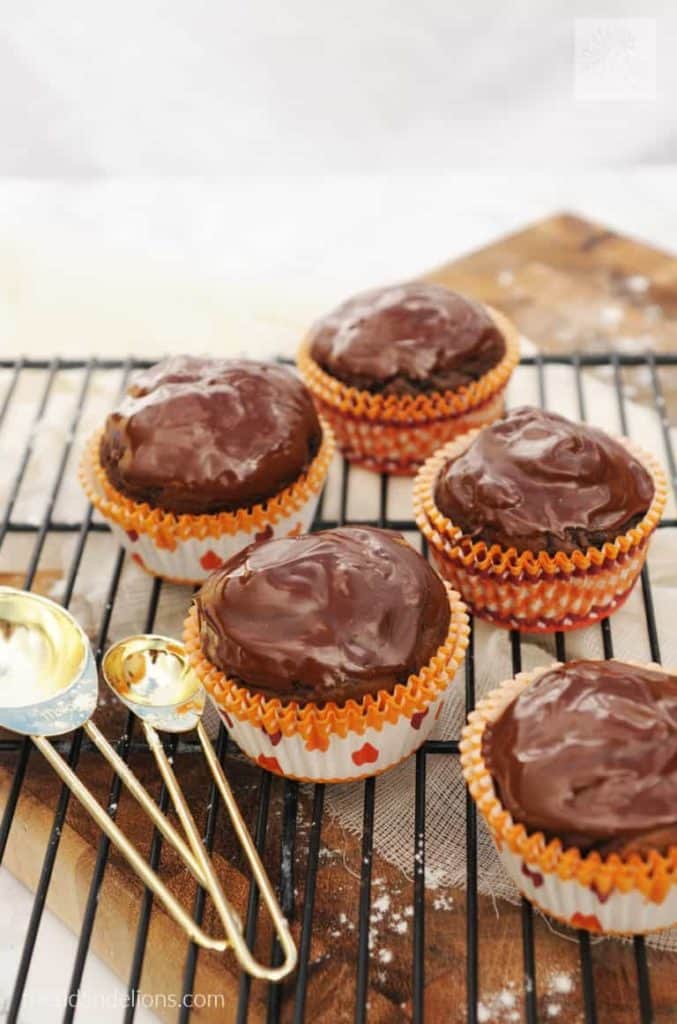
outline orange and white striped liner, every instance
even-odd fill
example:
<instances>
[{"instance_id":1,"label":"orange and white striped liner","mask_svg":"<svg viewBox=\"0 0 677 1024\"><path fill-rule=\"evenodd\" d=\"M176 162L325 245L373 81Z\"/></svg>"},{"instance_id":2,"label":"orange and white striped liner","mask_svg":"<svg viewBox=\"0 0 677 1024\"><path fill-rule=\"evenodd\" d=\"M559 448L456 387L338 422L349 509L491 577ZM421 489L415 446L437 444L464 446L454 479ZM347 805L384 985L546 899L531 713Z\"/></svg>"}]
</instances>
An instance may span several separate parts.
<instances>
[{"instance_id":1,"label":"orange and white striped liner","mask_svg":"<svg viewBox=\"0 0 677 1024\"><path fill-rule=\"evenodd\" d=\"M133 547L140 539L145 544L143 560L139 555L139 564L149 572L179 582L199 582L220 565L222 560L259 537L276 535L278 526L288 533L301 532L309 528L308 509L318 498L335 450L335 440L330 427L322 422L322 445L305 474L292 484L263 503L234 511L209 514L175 514L125 496L112 485L100 460L101 429L91 437L82 456L79 472L80 483L92 505L117 528L123 544ZM198 560L191 569L194 554Z\"/></svg>"},{"instance_id":2,"label":"orange and white striped liner","mask_svg":"<svg viewBox=\"0 0 677 1024\"><path fill-rule=\"evenodd\" d=\"M449 440L474 428L493 422L502 414L504 390L520 358L519 334L510 321L495 309L484 307L502 333L506 346L505 354L498 364L478 379L453 391L403 396L375 394L349 386L324 371L310 354L311 339L305 338L297 355L297 364L302 377L313 396L319 411L335 431L338 443L346 458L373 470L411 475L432 452Z\"/></svg>"},{"instance_id":3,"label":"orange and white striped liner","mask_svg":"<svg viewBox=\"0 0 677 1024\"><path fill-rule=\"evenodd\" d=\"M428 664L402 684L397 684L392 691L381 690L357 700L348 699L343 705L328 701L320 704L289 702L255 693L229 678L206 658L201 649L196 608L192 608L184 624L184 640L189 661L243 751L269 770L315 781L343 781L349 778L362 778L390 768L419 746L433 728L435 716L428 713L431 708L436 708L463 661L469 638L468 615L459 595L447 585L451 614L447 637ZM379 759L355 761L355 741L369 737L378 748ZM294 768L291 773L284 770L286 745L294 742ZM275 743L274 758L260 755L262 735ZM368 769L355 775L355 765Z\"/></svg>"},{"instance_id":4,"label":"orange and white striped liner","mask_svg":"<svg viewBox=\"0 0 677 1024\"><path fill-rule=\"evenodd\" d=\"M432 556L441 574L455 585L474 613L501 626L539 632L580 628L608 615L626 599L640 573L646 557L649 539L660 521L667 499L667 482L663 469L655 458L624 437L618 441L643 464L654 480L654 496L645 516L635 527L599 548L593 547L571 553L520 552L464 537L461 530L436 505L434 495L437 478L443 467L463 454L480 431L473 430L449 443L433 455L419 471L413 489L414 509L417 526L429 542Z\"/></svg>"},{"instance_id":5,"label":"orange and white striped liner","mask_svg":"<svg viewBox=\"0 0 677 1024\"><path fill-rule=\"evenodd\" d=\"M652 849L645 857L635 852L624 857L615 853L604 857L594 851L584 855L575 847L565 848L559 839L546 840L542 832L530 833L523 824L516 823L500 801L483 755L482 744L486 726L497 719L522 691L544 674L560 666L560 661L517 675L489 693L468 716L460 744L460 762L468 788L492 836L502 861L521 892L543 911L569 925L607 934L645 933L677 924L677 846L672 846L666 855ZM665 670L653 663L645 667Z\"/></svg>"}]
</instances>

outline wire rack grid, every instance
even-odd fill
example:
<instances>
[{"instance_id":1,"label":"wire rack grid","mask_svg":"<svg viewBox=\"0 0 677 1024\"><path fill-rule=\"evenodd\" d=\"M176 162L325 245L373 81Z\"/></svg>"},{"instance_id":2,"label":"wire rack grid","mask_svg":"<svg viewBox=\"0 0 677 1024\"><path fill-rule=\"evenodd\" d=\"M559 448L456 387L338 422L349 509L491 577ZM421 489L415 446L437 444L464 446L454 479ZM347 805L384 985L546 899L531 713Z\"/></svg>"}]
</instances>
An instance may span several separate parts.
<instances>
[{"instance_id":1,"label":"wire rack grid","mask_svg":"<svg viewBox=\"0 0 677 1024\"><path fill-rule=\"evenodd\" d=\"M89 536L109 529L87 509L81 521L66 521L54 513L93 372L118 371L122 385L131 371L149 364L138 360L29 360L0 360L7 383L0 404L0 430L4 424L23 375L32 374L34 402L31 427L17 457L4 509L0 509L0 547L11 534L31 539L21 586L32 588L46 541L49 535L66 534L75 538L61 598L66 608L72 600ZM293 982L293 1024L314 1018L307 994L321 833L325 806L325 786L316 784L312 790L312 813L307 836L306 868L300 901L295 894L294 861L298 838L299 786L287 780L283 788L279 889L283 909L290 919L300 918L299 966ZM677 368L677 356L648 353L641 355L601 355L539 356L524 358L521 365L536 374L538 397L543 408L548 405L548 366L570 367L579 418L587 419L583 370L604 368L614 385L618 418L623 434L629 432L623 374L638 368L648 380L673 489L677 495L677 465L660 377L665 368ZM33 452L36 433L47 408L57 374L78 370L82 376L77 400L52 477L45 490L41 518L36 522L15 518L15 507ZM426 975L425 860L426 812L426 765L429 758L458 757L458 739L429 740L415 755L415 855L412 867L414 910L411 947L411 1018L423 1022ZM368 1020L370 973L369 939L377 784L373 778L363 783L363 818L354 993L354 1019L359 1024ZM18 1021L70 799L67 787L60 791L6 1014L10 1024ZM478 1023L480 953L477 823L473 801L466 799L467 886L464 1014L469 1024ZM380 477L377 515L367 518L349 517L352 467L343 460L340 469L340 492L337 515L325 515L323 494L313 528L318 530L354 521L414 533L413 520L388 518L389 478ZM101 835L69 981L69 996L76 997L81 987L110 849L107 837ZM0 862L4 856L32 750L29 739L1 739L0 750L13 755L13 776L0 823ZM539 1020L533 909L525 900L521 906L523 1018L529 1024ZM636 982L627 999L636 1001L636 1020L648 1024L654 1019L649 968L644 940L637 936L632 945ZM584 1018L587 1024L602 1022L596 999L595 973L589 934L577 933ZM141 905L127 985L130 996L139 991L153 898L146 890ZM94 649L98 660L105 646L125 559L122 548L117 553L102 606ZM659 662L661 653L648 567L644 569L640 583L649 648L653 659ZM264 849L271 802L272 775L261 771L254 837L260 850ZM465 665L465 706L471 711L475 700L475 646L472 634ZM219 802L213 786L208 798L203 832L210 850L214 840ZM260 895L251 883L245 920L246 939L254 944ZM59 744L71 767L76 768L86 742L79 730ZM140 630L153 631L163 583L155 579ZM187 943L183 976L184 994L192 992L197 966L198 948ZM127 760L136 747L133 716L129 714L117 743L118 752ZM247 976L240 977L236 1020L242 1024L248 1019L251 987ZM268 986L267 1021L280 1020L283 998L281 985ZM599 625L605 658L614 656L613 621L605 620ZM520 672L522 661L520 633L510 633L512 670ZM120 779L111 779L107 813L114 817L121 791ZM162 839L156 831L150 843L149 860L155 868L160 862ZM205 893L197 888L192 911L199 921L205 911ZM68 998L63 1009L63 1022L75 1019L78 998ZM554 638L557 659L566 659L567 641L562 632ZM217 753L223 760L229 740L222 726L217 739ZM122 1015L126 1023L135 1019L135 1001L130 997ZM187 1000L177 1011L177 1021L187 1022L192 1011ZM192 756L192 747L182 742L179 756ZM166 810L169 797L163 787L158 802ZM665 519L661 526L677 527L677 519ZM273 944L272 959L279 962L280 950ZM176 753L176 740L166 739L171 752Z\"/></svg>"}]
</instances>

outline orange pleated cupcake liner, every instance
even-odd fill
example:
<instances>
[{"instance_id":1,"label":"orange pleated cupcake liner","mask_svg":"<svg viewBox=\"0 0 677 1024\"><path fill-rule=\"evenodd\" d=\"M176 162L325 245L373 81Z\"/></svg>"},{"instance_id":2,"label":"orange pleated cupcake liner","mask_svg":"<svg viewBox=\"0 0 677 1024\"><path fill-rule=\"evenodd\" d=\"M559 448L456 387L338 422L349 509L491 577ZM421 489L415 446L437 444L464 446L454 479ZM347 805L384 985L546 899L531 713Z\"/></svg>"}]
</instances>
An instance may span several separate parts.
<instances>
[{"instance_id":1,"label":"orange pleated cupcake liner","mask_svg":"<svg viewBox=\"0 0 677 1024\"><path fill-rule=\"evenodd\" d=\"M434 496L435 484L442 467L464 453L479 432L475 429L446 445L432 456L419 471L414 486L414 509L417 525L429 543L433 559L442 575L456 586L474 613L504 627L539 632L580 628L609 615L627 598L646 559L649 539L660 521L667 499L667 481L662 468L656 459L627 439L618 439L645 467L654 482L654 496L645 517L634 527L599 548L591 547L570 553L524 552L469 539L437 507Z\"/></svg>"},{"instance_id":2,"label":"orange pleated cupcake liner","mask_svg":"<svg viewBox=\"0 0 677 1024\"><path fill-rule=\"evenodd\" d=\"M429 454L445 442L473 428L491 423L502 414L505 388L520 357L519 335L515 327L498 311L485 307L505 338L506 351L499 363L477 380L455 390L410 396L384 396L348 386L323 370L311 356L309 338L303 342L297 356L298 368L322 416L333 426L341 450L349 460L375 470L412 475Z\"/></svg>"},{"instance_id":3,"label":"orange pleated cupcake liner","mask_svg":"<svg viewBox=\"0 0 677 1024\"><path fill-rule=\"evenodd\" d=\"M473 428L491 424L502 416L505 405L504 392L500 391L484 404L474 408L463 416L437 420L409 426L370 422L348 416L316 398L315 403L320 414L332 427L340 449L347 460L372 471L405 476L413 476L427 456L458 435Z\"/></svg>"},{"instance_id":4,"label":"orange pleated cupcake liner","mask_svg":"<svg viewBox=\"0 0 677 1024\"><path fill-rule=\"evenodd\" d=\"M292 514L303 506L313 494L319 491L325 479L335 448L333 433L326 423L322 423L322 442L318 452L305 474L278 494L250 508L209 514L175 514L129 498L116 489L110 482L100 460L100 446L103 428L94 434L86 447L80 467L80 480L88 498L104 517L113 521L126 530L134 530L152 535L158 547L173 550L178 541L192 537L201 538L233 535L240 532L252 533L276 522L278 518ZM98 488L93 485L91 473Z\"/></svg>"},{"instance_id":5,"label":"orange pleated cupcake liner","mask_svg":"<svg viewBox=\"0 0 677 1024\"><path fill-rule=\"evenodd\" d=\"M548 913L573 926L608 933L647 932L672 925L671 912L677 918L677 846L671 847L667 855L653 849L645 856L635 853L624 856L615 853L603 856L594 851L584 855L575 847L565 848L559 839L546 840L541 832L529 833L524 825L516 823L500 801L482 752L483 735L488 724L498 719L507 706L528 686L562 663L556 662L516 676L488 694L469 715L460 741L460 762L469 791L485 821L504 863L512 875L505 856L512 854L521 866L514 879L524 895ZM627 895L634 892L642 895L640 923L637 906L631 907L638 925L636 929L623 901L611 902L613 894ZM526 889L525 878L551 897L546 905ZM579 892L575 887L561 888L560 883L575 882L588 892ZM657 905L662 905L669 919L658 918ZM558 901L552 894L562 894L561 906L568 909L558 912ZM606 914L607 924L599 923Z\"/></svg>"},{"instance_id":6,"label":"orange pleated cupcake liner","mask_svg":"<svg viewBox=\"0 0 677 1024\"><path fill-rule=\"evenodd\" d=\"M447 637L428 664L402 684L397 684L392 691L381 690L374 694L367 694L360 701L350 699L341 705L327 700L321 704L287 702L252 692L228 677L211 663L201 651L197 611L192 607L184 626L184 638L189 662L218 709L230 717L277 738L302 737L307 753L327 751L333 737L344 738L351 734L362 736L369 729L380 731L402 718L411 719L416 715L423 715L453 679L464 658L469 636L469 622L465 606L453 589L446 584L451 614Z\"/></svg>"}]
</instances>

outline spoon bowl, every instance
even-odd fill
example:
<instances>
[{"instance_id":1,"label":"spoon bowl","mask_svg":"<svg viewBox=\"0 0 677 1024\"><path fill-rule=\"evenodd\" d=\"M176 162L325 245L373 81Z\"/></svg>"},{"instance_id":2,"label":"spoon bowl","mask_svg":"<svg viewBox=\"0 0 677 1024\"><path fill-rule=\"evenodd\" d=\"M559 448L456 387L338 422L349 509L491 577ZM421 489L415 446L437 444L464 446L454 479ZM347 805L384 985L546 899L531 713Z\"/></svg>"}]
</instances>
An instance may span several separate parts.
<instances>
[{"instance_id":1,"label":"spoon bowl","mask_svg":"<svg viewBox=\"0 0 677 1024\"><path fill-rule=\"evenodd\" d=\"M33 593L2 585L0 589L0 726L24 735L59 735L76 729L91 717L97 702L97 673L89 642L83 630L65 609L49 599Z\"/></svg>"},{"instance_id":2,"label":"spoon bowl","mask_svg":"<svg viewBox=\"0 0 677 1024\"><path fill-rule=\"evenodd\" d=\"M141 634L122 639L106 652L102 664L102 671L105 681L118 698L141 720L157 729L175 733L187 732L195 728L204 710L205 693L197 677L188 665L183 645L170 638L154 634Z\"/></svg>"}]
</instances>

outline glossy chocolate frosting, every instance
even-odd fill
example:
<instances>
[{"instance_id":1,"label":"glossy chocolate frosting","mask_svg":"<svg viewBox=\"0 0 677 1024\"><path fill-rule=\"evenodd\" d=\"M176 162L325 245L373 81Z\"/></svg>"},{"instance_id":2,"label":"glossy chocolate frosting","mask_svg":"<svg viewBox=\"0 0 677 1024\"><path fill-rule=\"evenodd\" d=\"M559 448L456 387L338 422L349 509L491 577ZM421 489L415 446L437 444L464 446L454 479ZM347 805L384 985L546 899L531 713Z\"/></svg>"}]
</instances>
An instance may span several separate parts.
<instances>
[{"instance_id":1,"label":"glossy chocolate frosting","mask_svg":"<svg viewBox=\"0 0 677 1024\"><path fill-rule=\"evenodd\" d=\"M654 487L650 473L618 442L600 430L534 408L524 407L511 411L505 418L482 430L464 454L441 469L436 482L434 496L437 507L467 538L521 551L569 552L612 541L638 523L645 515L653 499Z\"/></svg>"},{"instance_id":2,"label":"glossy chocolate frosting","mask_svg":"<svg viewBox=\"0 0 677 1024\"><path fill-rule=\"evenodd\" d=\"M582 851L596 849L603 854L614 852L645 852L652 847L665 852L670 845L677 845L677 675L615 661L592 661L580 660L552 669L526 688L484 732L483 754L503 806L530 832L542 831L548 839L559 838L565 847L576 846Z\"/></svg>"},{"instance_id":3,"label":"glossy chocolate frosting","mask_svg":"<svg viewBox=\"0 0 677 1024\"><path fill-rule=\"evenodd\" d=\"M370 528L347 527L253 545L231 559L205 582L196 598L202 650L209 660L231 678L236 678L253 691L289 700L339 703L384 689L389 691L425 666L446 638L451 614L445 586L424 558L397 533Z\"/></svg>"},{"instance_id":4,"label":"glossy chocolate frosting","mask_svg":"<svg viewBox=\"0 0 677 1024\"><path fill-rule=\"evenodd\" d=\"M505 340L490 316L479 305L437 284L410 283L368 292L354 297L317 324L311 335L310 355L327 373L356 388L386 395L412 395L456 389L480 377L500 361L506 352Z\"/></svg>"},{"instance_id":5,"label":"glossy chocolate frosting","mask_svg":"<svg viewBox=\"0 0 677 1024\"><path fill-rule=\"evenodd\" d=\"M296 480L306 470L321 445L321 429L309 392L291 372L280 366L244 360L225 360L173 357L134 377L123 402L108 416L101 445L101 461L112 484L126 496L175 513L210 513L250 507L271 497Z\"/></svg>"}]
</instances>

